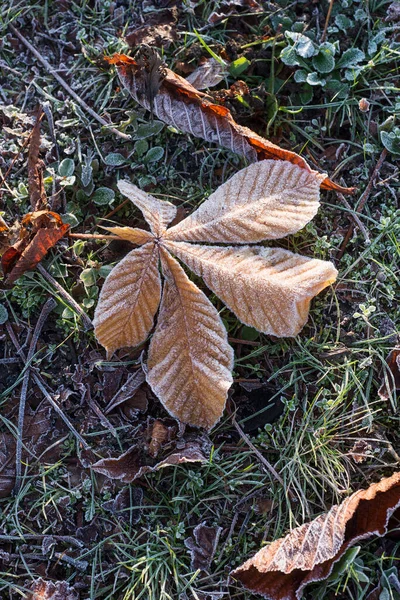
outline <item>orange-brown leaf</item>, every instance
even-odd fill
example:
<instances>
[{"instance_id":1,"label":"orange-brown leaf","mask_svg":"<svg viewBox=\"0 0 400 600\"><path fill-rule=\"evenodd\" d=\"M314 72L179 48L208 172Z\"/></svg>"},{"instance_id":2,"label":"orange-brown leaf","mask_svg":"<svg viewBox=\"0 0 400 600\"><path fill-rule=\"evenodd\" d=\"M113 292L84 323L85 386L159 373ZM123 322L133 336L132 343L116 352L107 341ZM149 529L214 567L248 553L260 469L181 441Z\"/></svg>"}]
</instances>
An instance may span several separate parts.
<instances>
[{"instance_id":1,"label":"orange-brown leaf","mask_svg":"<svg viewBox=\"0 0 400 600\"><path fill-rule=\"evenodd\" d=\"M19 242L4 253L2 257L2 264L3 272L7 275L6 284L12 284L22 275L27 271L32 269L43 259L46 254L69 230L69 225L64 223L60 226L55 228L42 228L38 229L32 240L25 245ZM26 246L21 250L21 246Z\"/></svg>"},{"instance_id":2,"label":"orange-brown leaf","mask_svg":"<svg viewBox=\"0 0 400 600\"><path fill-rule=\"evenodd\" d=\"M382 536L387 533L390 518L400 505L400 471L392 476L372 485L366 490L360 490L345 500L342 504L333 506L329 512L323 514L310 523L302 525L289 533L286 537L275 541L259 551L256 555L232 572L232 576L240 581L249 589L271 600L299 600L302 596L302 591L308 583L324 579L330 575L334 565L349 547L375 535Z\"/></svg>"},{"instance_id":3,"label":"orange-brown leaf","mask_svg":"<svg viewBox=\"0 0 400 600\"><path fill-rule=\"evenodd\" d=\"M228 109L215 104L203 93L197 90L187 81L170 70L165 68L165 76L154 99L154 106L151 107L146 88L147 75L144 69L137 62L119 54L109 59L110 63L115 64L121 83L130 93L134 99L148 110L153 109L154 114L161 120L183 131L211 142L215 142L245 157L251 162L267 159L280 160L286 160L304 169L311 171L310 166L301 156L287 149L282 148L257 134L251 130L236 123ZM330 189L346 193L352 193L353 189L343 187L326 178L321 185L324 189Z\"/></svg>"},{"instance_id":4,"label":"orange-brown leaf","mask_svg":"<svg viewBox=\"0 0 400 600\"><path fill-rule=\"evenodd\" d=\"M151 340L149 351L147 380L154 392L171 414L182 422L209 429L221 418L225 404L228 390L232 383L233 352L227 341L227 332L216 310L204 294L188 279L181 266L163 249L163 270L166 280L164 287L157 327Z\"/></svg>"},{"instance_id":5,"label":"orange-brown leaf","mask_svg":"<svg viewBox=\"0 0 400 600\"><path fill-rule=\"evenodd\" d=\"M280 248L268 248L257 246L240 246L233 247L209 246L179 242L165 242L166 247L193 271L204 280L207 285L243 323L265 333L281 337L291 337L297 335L307 321L311 299L336 279L337 272L332 263L302 256Z\"/></svg>"},{"instance_id":6,"label":"orange-brown leaf","mask_svg":"<svg viewBox=\"0 0 400 600\"><path fill-rule=\"evenodd\" d=\"M161 292L161 282L158 269L159 255L157 246L151 242L132 251L111 271L102 288L93 323L97 339L107 350L110 354L119 348L129 346L136 346L145 340L153 325L153 320L159 304Z\"/></svg>"}]
</instances>

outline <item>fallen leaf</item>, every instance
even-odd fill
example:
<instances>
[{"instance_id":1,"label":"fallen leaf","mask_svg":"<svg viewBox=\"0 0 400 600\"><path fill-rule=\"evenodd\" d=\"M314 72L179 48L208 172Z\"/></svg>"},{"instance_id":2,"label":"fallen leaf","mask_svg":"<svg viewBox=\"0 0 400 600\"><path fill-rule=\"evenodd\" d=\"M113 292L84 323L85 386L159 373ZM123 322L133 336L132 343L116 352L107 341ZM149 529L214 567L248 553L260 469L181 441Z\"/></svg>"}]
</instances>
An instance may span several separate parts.
<instances>
[{"instance_id":1,"label":"fallen leaf","mask_svg":"<svg viewBox=\"0 0 400 600\"><path fill-rule=\"evenodd\" d=\"M32 269L43 259L46 254L61 238L65 236L69 229L69 225L64 223L59 215L51 211L42 210L26 214L21 223L20 239L3 253L1 260L3 272L6 277L6 284L10 285L14 282L27 271Z\"/></svg>"},{"instance_id":2,"label":"fallen leaf","mask_svg":"<svg viewBox=\"0 0 400 600\"><path fill-rule=\"evenodd\" d=\"M214 87L224 80L227 72L227 66L212 57L207 59L194 70L191 74L186 77L186 79L192 86L198 90Z\"/></svg>"},{"instance_id":3,"label":"fallen leaf","mask_svg":"<svg viewBox=\"0 0 400 600\"><path fill-rule=\"evenodd\" d=\"M152 13L148 16L144 13L146 20L143 26L128 30L125 36L125 40L130 47L138 46L142 44L149 45L154 45L159 48L161 47L168 48L172 42L177 40L176 24L177 18L177 11L174 7L170 9L162 10Z\"/></svg>"},{"instance_id":4,"label":"fallen leaf","mask_svg":"<svg viewBox=\"0 0 400 600\"><path fill-rule=\"evenodd\" d=\"M135 524L139 522L141 515L141 507L143 499L143 490L139 487L127 486L120 490L116 497L112 500L103 503L102 507L114 515L119 519Z\"/></svg>"},{"instance_id":5,"label":"fallen leaf","mask_svg":"<svg viewBox=\"0 0 400 600\"><path fill-rule=\"evenodd\" d=\"M144 342L152 327L154 316L160 303L161 285L158 267L160 259L165 280L157 324L150 343L146 379L152 389L172 416L183 422L209 429L221 418L232 379L233 352L227 341L227 333L216 310L206 296L189 279L171 253L189 265L244 323L268 334L280 336L294 336L301 330L307 319L311 299L336 279L337 271L331 263L297 255L281 248L267 248L248 244L295 233L313 218L319 207L319 187L325 176L310 172L288 162L267 160L249 166L235 175L223 185L190 216L168 229L167 225L175 216L174 206L147 195L129 182L118 182L119 189L142 211L152 230L141 247L132 251L112 270L101 291L94 321L97 339L110 352L127 345L137 345ZM116 232L123 239L132 240L133 229L121 227ZM232 246L210 246L191 242L244 244Z\"/></svg>"},{"instance_id":6,"label":"fallen leaf","mask_svg":"<svg viewBox=\"0 0 400 600\"><path fill-rule=\"evenodd\" d=\"M145 375L142 369L140 369L128 377L125 383L123 384L110 401L104 411L107 415L110 411L131 399L136 394L140 387L145 381ZM146 410L147 406L143 409ZM139 409L141 410L144 408Z\"/></svg>"},{"instance_id":7,"label":"fallen leaf","mask_svg":"<svg viewBox=\"0 0 400 600\"><path fill-rule=\"evenodd\" d=\"M394 348L389 354L386 360L389 372L385 371L381 386L378 392L380 398L384 400L388 400L393 394L395 390L400 392L400 348Z\"/></svg>"},{"instance_id":8,"label":"fallen leaf","mask_svg":"<svg viewBox=\"0 0 400 600\"><path fill-rule=\"evenodd\" d=\"M160 419L156 419L152 425L151 438L149 446L149 455L154 458L158 455L160 451L164 446L167 443L175 436L176 432L176 427L172 427L166 424Z\"/></svg>"},{"instance_id":9,"label":"fallen leaf","mask_svg":"<svg viewBox=\"0 0 400 600\"><path fill-rule=\"evenodd\" d=\"M209 571L216 549L220 535L222 531L222 527L211 527L206 525L205 521L196 526L193 532L193 537L186 538L184 542L186 547L191 551L191 569L194 571L200 570L205 571Z\"/></svg>"},{"instance_id":10,"label":"fallen leaf","mask_svg":"<svg viewBox=\"0 0 400 600\"><path fill-rule=\"evenodd\" d=\"M315 173L301 156L289 150L280 147L255 133L251 130L236 123L229 110L225 107L213 103L210 98L193 86L186 80L167 68L164 69L163 77L158 86L157 92L150 100L148 92L149 68L141 64L140 55L138 61L123 54L116 54L111 57L106 57L107 62L116 66L121 83L138 103L148 110L152 110L159 119L178 129L211 142L215 142L243 156L250 162L267 159L280 160L285 160L297 165L308 172ZM331 181L325 174L320 187L326 189L335 190L344 193L352 193L354 188L345 188Z\"/></svg>"},{"instance_id":11,"label":"fallen leaf","mask_svg":"<svg viewBox=\"0 0 400 600\"><path fill-rule=\"evenodd\" d=\"M27 597L27 600L79 600L79 594L65 581L58 581L54 582L50 581L46 581L41 578L34 581L29 587L30 592Z\"/></svg>"},{"instance_id":12,"label":"fallen leaf","mask_svg":"<svg viewBox=\"0 0 400 600\"><path fill-rule=\"evenodd\" d=\"M133 446L117 458L104 458L91 465L93 470L112 479L116 479L125 483L131 483L141 477L145 474L153 472L161 468L182 464L189 462L206 462L208 459L204 452L204 444L200 438L193 440L189 440L185 442L182 448L166 457L165 459L153 465L148 465L144 464L143 448L137 446Z\"/></svg>"},{"instance_id":13,"label":"fallen leaf","mask_svg":"<svg viewBox=\"0 0 400 600\"><path fill-rule=\"evenodd\" d=\"M300 600L304 589L307 584L327 578L332 571L334 565L349 548L362 540L375 536L384 536L390 528L389 521L400 504L400 472L371 485L367 490L361 490L353 494L341 504L333 506L330 511L321 515L312 522L293 529L286 537L273 542L261 550L253 557L231 573L234 578L242 582L246 588L271 600Z\"/></svg>"},{"instance_id":14,"label":"fallen leaf","mask_svg":"<svg viewBox=\"0 0 400 600\"><path fill-rule=\"evenodd\" d=\"M210 429L219 419L223 412L228 391L233 381L231 373L233 366L233 351L228 343L226 330L216 310L206 296L188 278L181 267L164 249L162 253L165 281L158 323L152 338L149 349L147 382L170 414L183 422L193 424Z\"/></svg>"},{"instance_id":15,"label":"fallen leaf","mask_svg":"<svg viewBox=\"0 0 400 600\"><path fill-rule=\"evenodd\" d=\"M148 243L130 252L111 272L102 288L99 302L93 322L98 340L106 349L109 354L121 347L138 345L145 340L153 325L153 320L159 304L161 293L161 282L158 270L158 247L152 243Z\"/></svg>"}]
</instances>

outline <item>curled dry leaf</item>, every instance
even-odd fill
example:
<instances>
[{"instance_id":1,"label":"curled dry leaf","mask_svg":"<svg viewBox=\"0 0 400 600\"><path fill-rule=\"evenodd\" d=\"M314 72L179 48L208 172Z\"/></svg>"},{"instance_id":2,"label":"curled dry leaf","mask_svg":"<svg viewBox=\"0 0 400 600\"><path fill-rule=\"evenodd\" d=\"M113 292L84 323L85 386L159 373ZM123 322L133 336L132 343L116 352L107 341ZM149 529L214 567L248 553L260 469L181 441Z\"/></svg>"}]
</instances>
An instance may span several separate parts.
<instances>
[{"instance_id":1,"label":"curled dry leaf","mask_svg":"<svg viewBox=\"0 0 400 600\"><path fill-rule=\"evenodd\" d=\"M310 523L301 526L295 529L285 537L275 541L261 550L256 555L232 572L232 576L240 581L249 589L271 600L300 600L303 589L309 583L322 580L329 576L335 564L349 547L373 536L384 536L390 528L389 520L400 506L400 471L392 476L372 485L366 490L360 490L349 497L342 504L333 506L329 512L323 514Z\"/></svg>"},{"instance_id":2,"label":"curled dry leaf","mask_svg":"<svg viewBox=\"0 0 400 600\"><path fill-rule=\"evenodd\" d=\"M61 238L65 236L69 229L69 225L64 223L61 218L57 213L45 210L29 213L24 217L21 223L20 234L20 239L12 246L6 250L2 256L1 260L3 272L6 277L6 284L12 284L27 271L32 269L43 259L46 254Z\"/></svg>"},{"instance_id":3,"label":"curled dry leaf","mask_svg":"<svg viewBox=\"0 0 400 600\"><path fill-rule=\"evenodd\" d=\"M238 124L233 118L231 113L226 107L215 104L202 92L198 90L186 80L167 68L163 69L163 78L157 85L157 91L150 99L148 91L149 68L140 57L136 60L123 54L116 54L106 59L109 63L115 65L122 84L139 104L156 115L160 120L180 130L228 148L234 152L246 157L249 162L268 159L288 161L314 174L307 162L299 155L289 150L282 148L257 134L251 130ZM325 175L321 184L321 188L339 191L343 193L352 193L353 188L345 188L333 182Z\"/></svg>"},{"instance_id":4,"label":"curled dry leaf","mask_svg":"<svg viewBox=\"0 0 400 600\"><path fill-rule=\"evenodd\" d=\"M182 464L189 462L206 462L208 458L205 453L201 438L197 440L191 440L184 442L183 447L168 456L163 460L153 465L145 464L142 447L133 446L117 458L106 458L98 461L91 466L93 470L112 479L116 479L125 483L131 483L145 474L150 473L165 467Z\"/></svg>"},{"instance_id":5,"label":"curled dry leaf","mask_svg":"<svg viewBox=\"0 0 400 600\"><path fill-rule=\"evenodd\" d=\"M54 582L50 581L46 581L40 578L31 583L29 587L30 593L28 593L27 600L79 600L79 594L65 581L58 581Z\"/></svg>"},{"instance_id":6,"label":"curled dry leaf","mask_svg":"<svg viewBox=\"0 0 400 600\"><path fill-rule=\"evenodd\" d=\"M191 551L191 569L195 571L199 570L208 571L211 565L222 529L221 527L215 527L207 526L205 521L196 526L193 532L193 537L186 538L184 542L186 547Z\"/></svg>"},{"instance_id":7,"label":"curled dry leaf","mask_svg":"<svg viewBox=\"0 0 400 600\"><path fill-rule=\"evenodd\" d=\"M128 182L120 182L119 187L143 212L152 229L141 248L133 250L113 269L102 289L95 315L95 332L99 341L111 352L123 346L140 344L146 339L159 304L161 287L158 265L160 260L165 280L157 324L149 348L147 381L171 415L183 422L210 429L221 417L232 378L233 353L227 341L227 333L216 310L205 295L189 279L172 254L203 278L208 287L220 297L242 322L266 333L279 336L295 336L306 322L311 299L336 279L337 271L331 263L301 256L279 248L266 248L247 244L295 233L313 218L319 207L319 189L323 176L305 170L288 162L266 160L249 166L224 184L190 216L169 229L165 229L176 213L173 206L149 196ZM121 238L137 243L136 230L125 227L113 228ZM244 245L210 246L192 242L239 244Z\"/></svg>"}]
</instances>

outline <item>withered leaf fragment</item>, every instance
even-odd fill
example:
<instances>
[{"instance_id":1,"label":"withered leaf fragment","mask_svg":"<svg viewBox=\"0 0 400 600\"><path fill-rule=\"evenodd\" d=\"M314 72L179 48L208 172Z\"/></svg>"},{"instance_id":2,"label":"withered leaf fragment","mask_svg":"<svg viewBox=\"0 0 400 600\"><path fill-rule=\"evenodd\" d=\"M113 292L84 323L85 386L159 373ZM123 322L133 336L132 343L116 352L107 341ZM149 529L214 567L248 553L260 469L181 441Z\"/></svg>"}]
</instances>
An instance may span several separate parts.
<instances>
[{"instance_id":1,"label":"withered leaf fragment","mask_svg":"<svg viewBox=\"0 0 400 600\"><path fill-rule=\"evenodd\" d=\"M194 571L199 570L208 571L211 565L222 529L221 527L215 527L207 526L205 521L196 526L193 532L194 538L190 537L185 539L185 545L191 552L191 569Z\"/></svg>"},{"instance_id":2,"label":"withered leaf fragment","mask_svg":"<svg viewBox=\"0 0 400 600\"><path fill-rule=\"evenodd\" d=\"M203 445L200 438L199 441L193 440L184 443L183 447L168 456L163 460L153 465L145 464L142 449L137 446L133 446L117 458L106 458L98 461L91 466L93 470L112 479L116 479L125 483L131 483L145 474L150 473L165 467L182 464L189 462L203 462L209 459L204 453Z\"/></svg>"},{"instance_id":3,"label":"withered leaf fragment","mask_svg":"<svg viewBox=\"0 0 400 600\"><path fill-rule=\"evenodd\" d=\"M122 54L115 54L106 58L107 62L116 66L121 83L138 103L155 115L162 121L182 131L228 148L234 152L244 156L250 162L268 159L289 161L310 172L315 173L301 156L289 150L282 148L236 122L227 108L213 103L207 95L197 89L186 80L165 67L162 78L157 78L157 84L152 86L149 94L149 70L145 56L137 60ZM343 193L353 193L353 188L345 188L333 182L325 175L320 187L326 189L339 191Z\"/></svg>"},{"instance_id":4,"label":"withered leaf fragment","mask_svg":"<svg viewBox=\"0 0 400 600\"><path fill-rule=\"evenodd\" d=\"M40 133L41 121L44 113L40 106L37 112L36 121L31 136L28 155L28 188L31 206L33 211L38 211L47 208L47 198L44 186L43 177L44 163L39 157L39 153L41 140Z\"/></svg>"},{"instance_id":5,"label":"withered leaf fragment","mask_svg":"<svg viewBox=\"0 0 400 600\"><path fill-rule=\"evenodd\" d=\"M300 600L305 586L312 582L323 580L329 576L335 564L348 548L373 536L384 536L390 528L390 518L400 506L400 471L363 490L354 493L341 504L333 506L330 511L321 515L311 522L294 529L285 537L275 541L260 550L257 554L231 573L234 578L240 581L249 589L271 600Z\"/></svg>"},{"instance_id":6,"label":"withered leaf fragment","mask_svg":"<svg viewBox=\"0 0 400 600\"><path fill-rule=\"evenodd\" d=\"M94 320L96 337L109 353L123 346L137 345L144 342L153 325L154 316L160 303L158 319L149 347L146 380L171 415L183 422L209 429L221 418L232 379L233 352L228 343L226 330L217 311L203 292L192 282L172 255L176 256L205 281L206 285L223 300L242 322L268 334L279 336L295 336L306 323L311 299L336 279L337 271L331 263L301 256L280 248L267 248L250 244L295 233L314 217L319 207L319 187L325 176L304 169L286 161L264 160L242 170L221 186L191 215L168 229L177 212L174 206L146 194L127 181L119 182L119 189L139 208L150 225L151 232L123 227L112 228L121 238L143 245L128 254L110 273L101 292ZM165 279L162 296L159 263ZM225 246L204 243L233 244Z\"/></svg>"},{"instance_id":7,"label":"withered leaf fragment","mask_svg":"<svg viewBox=\"0 0 400 600\"><path fill-rule=\"evenodd\" d=\"M22 275L27 271L33 269L44 257L47 253L61 238L65 236L69 229L69 225L64 223L61 218L57 213L45 210L40 210L25 215L21 223L20 238L15 244L6 250L2 256L1 261L3 272L6 277L6 284L12 284Z\"/></svg>"},{"instance_id":8,"label":"withered leaf fragment","mask_svg":"<svg viewBox=\"0 0 400 600\"><path fill-rule=\"evenodd\" d=\"M27 597L28 600L79 600L79 594L65 581L58 581L54 582L50 581L46 581L41 578L37 579L29 586L30 592Z\"/></svg>"}]
</instances>

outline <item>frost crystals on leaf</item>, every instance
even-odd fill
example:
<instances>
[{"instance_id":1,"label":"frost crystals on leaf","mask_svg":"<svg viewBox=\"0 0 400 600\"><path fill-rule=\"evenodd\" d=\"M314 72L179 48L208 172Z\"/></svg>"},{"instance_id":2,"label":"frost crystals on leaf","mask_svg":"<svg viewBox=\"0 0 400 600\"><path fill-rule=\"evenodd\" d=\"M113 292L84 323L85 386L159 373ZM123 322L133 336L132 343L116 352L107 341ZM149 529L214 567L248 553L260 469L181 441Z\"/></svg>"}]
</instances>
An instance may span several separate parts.
<instances>
[{"instance_id":1,"label":"frost crystals on leaf","mask_svg":"<svg viewBox=\"0 0 400 600\"><path fill-rule=\"evenodd\" d=\"M158 270L159 258L165 280L158 320L149 348L147 381L171 415L183 422L210 429L221 417L232 380L233 352L227 341L227 333L216 310L205 295L190 280L171 254L175 255L204 280L208 287L219 296L243 323L266 333L278 336L295 336L306 323L311 299L336 279L337 272L332 263L298 255L281 248L267 248L248 244L281 237L297 232L315 216L319 205L319 188L325 177L285 161L264 160L242 170L221 186L191 215L172 228L166 229L175 216L176 208L168 202L159 201L128 182L119 182L119 189L140 208L152 232L126 227L108 228L124 239L143 246L130 252L113 270L104 284L94 319L96 337L110 353L123 346L133 346L142 343L150 332L161 297L161 283ZM195 242L247 245L211 246Z\"/></svg>"}]
</instances>

